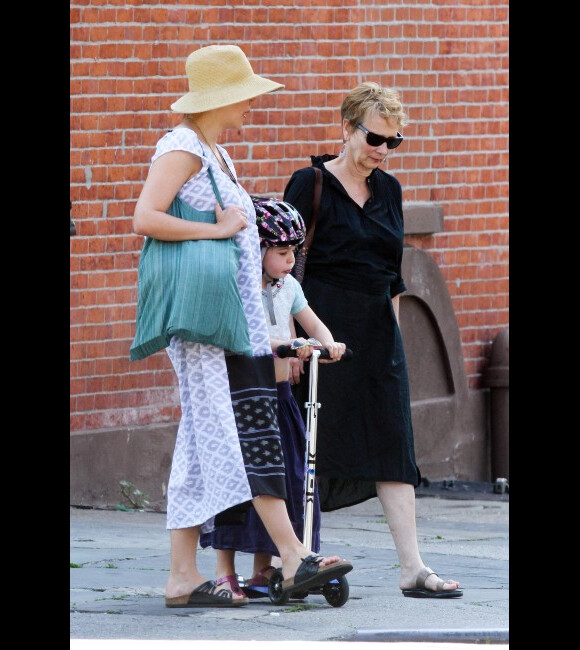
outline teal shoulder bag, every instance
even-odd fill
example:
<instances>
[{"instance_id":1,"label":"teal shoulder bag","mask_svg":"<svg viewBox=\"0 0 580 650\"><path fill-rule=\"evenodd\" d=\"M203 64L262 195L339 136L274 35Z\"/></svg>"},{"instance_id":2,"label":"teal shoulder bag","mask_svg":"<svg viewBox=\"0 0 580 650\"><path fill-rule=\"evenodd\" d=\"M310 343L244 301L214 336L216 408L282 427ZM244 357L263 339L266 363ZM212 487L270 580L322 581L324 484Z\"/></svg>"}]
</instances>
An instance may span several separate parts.
<instances>
[{"instance_id":1,"label":"teal shoulder bag","mask_svg":"<svg viewBox=\"0 0 580 650\"><path fill-rule=\"evenodd\" d=\"M135 337L130 349L130 361L140 360L168 346L172 336L195 342L214 345L235 354L252 355L248 327L237 283L239 251L233 237L228 239L208 239L177 241L165 241L147 237L142 250L138 270L138 295ZM199 222L216 223L215 211L199 211L176 197L167 212L175 217ZM223 209L223 202L209 166L208 173L218 202Z\"/></svg>"}]
</instances>

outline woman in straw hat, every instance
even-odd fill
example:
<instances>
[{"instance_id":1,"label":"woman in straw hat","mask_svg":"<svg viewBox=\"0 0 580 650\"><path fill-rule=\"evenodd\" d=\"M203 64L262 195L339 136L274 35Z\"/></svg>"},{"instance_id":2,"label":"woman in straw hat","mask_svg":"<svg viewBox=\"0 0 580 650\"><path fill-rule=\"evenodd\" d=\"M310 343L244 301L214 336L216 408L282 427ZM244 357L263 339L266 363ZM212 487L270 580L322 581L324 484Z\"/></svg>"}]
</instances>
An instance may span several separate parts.
<instances>
[{"instance_id":1,"label":"woman in straw hat","mask_svg":"<svg viewBox=\"0 0 580 650\"><path fill-rule=\"evenodd\" d=\"M283 85L255 74L243 51L235 45L213 45L191 52L185 65L190 91L170 106L173 111L183 115L182 122L158 141L152 164L134 212L133 226L135 233L166 242L233 239L239 253L235 278L243 311L248 348L239 354L213 344L171 335L164 344L162 336L144 335L146 316L138 310L136 338L131 348L131 359L139 359L165 347L174 367L178 379L182 415L178 429L167 493L167 523L171 544L171 560L166 592L166 607L239 606L249 603L237 583L236 575L218 564L216 580L207 580L197 570L196 555L200 532L211 531L216 523L237 520L248 507L254 507L279 550L283 568L282 591L321 585L352 570L352 564L336 556L324 557L312 554L296 537L286 509L285 469L276 415L276 385L272 352L261 297L261 256L254 208L248 193L239 185L235 169L227 151L216 142L227 128L241 129L253 98L280 89ZM171 215L176 199L187 208L215 212L215 224L192 221ZM216 304L208 307L215 310L224 306Z\"/></svg>"}]
</instances>

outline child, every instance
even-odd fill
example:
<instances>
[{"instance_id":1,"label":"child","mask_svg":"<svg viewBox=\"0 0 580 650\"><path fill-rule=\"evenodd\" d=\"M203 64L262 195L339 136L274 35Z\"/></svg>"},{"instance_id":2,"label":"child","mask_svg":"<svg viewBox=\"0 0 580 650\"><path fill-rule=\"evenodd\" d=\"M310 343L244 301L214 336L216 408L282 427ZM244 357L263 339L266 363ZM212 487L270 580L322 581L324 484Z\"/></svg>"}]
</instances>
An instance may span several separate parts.
<instances>
[{"instance_id":1,"label":"child","mask_svg":"<svg viewBox=\"0 0 580 650\"><path fill-rule=\"evenodd\" d=\"M294 207L283 201L253 197L262 253L262 297L274 360L278 402L278 420L286 469L287 509L297 537L303 539L305 459L306 437L304 422L298 405L291 391L289 379L290 358L277 358L276 349L281 345L294 345L298 359L307 359L312 353L312 346L304 338L292 339L292 319L295 318L307 334L321 343L329 351L330 359L319 363L338 361L345 352L345 344L334 341L331 333L308 305L300 285L290 273L295 263L294 250L304 242L305 227L301 216ZM253 575L241 588L248 598L268 597L268 581L274 570L271 558L279 554L254 508L250 506L244 523L217 525L213 532L200 535L201 547L211 546L217 550L217 576L225 576L234 590L240 589L235 568L235 550L253 554ZM312 541L311 550L317 553L320 547L320 509L317 490L315 485Z\"/></svg>"}]
</instances>

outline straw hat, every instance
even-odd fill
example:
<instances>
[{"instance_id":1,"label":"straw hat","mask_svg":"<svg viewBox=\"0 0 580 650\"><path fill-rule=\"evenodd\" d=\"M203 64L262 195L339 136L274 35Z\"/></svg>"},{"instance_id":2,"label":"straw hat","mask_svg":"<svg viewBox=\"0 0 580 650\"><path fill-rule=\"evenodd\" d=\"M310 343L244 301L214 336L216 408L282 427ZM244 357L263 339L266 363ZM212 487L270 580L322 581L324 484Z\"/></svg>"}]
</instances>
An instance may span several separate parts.
<instances>
[{"instance_id":1,"label":"straw hat","mask_svg":"<svg viewBox=\"0 0 580 650\"><path fill-rule=\"evenodd\" d=\"M257 75L253 71L251 66L243 51L236 45L211 45L196 50L189 55L186 62L186 71L189 81L189 92L172 104L171 108L174 112L186 114L203 112L232 104L283 88L284 85Z\"/></svg>"}]
</instances>

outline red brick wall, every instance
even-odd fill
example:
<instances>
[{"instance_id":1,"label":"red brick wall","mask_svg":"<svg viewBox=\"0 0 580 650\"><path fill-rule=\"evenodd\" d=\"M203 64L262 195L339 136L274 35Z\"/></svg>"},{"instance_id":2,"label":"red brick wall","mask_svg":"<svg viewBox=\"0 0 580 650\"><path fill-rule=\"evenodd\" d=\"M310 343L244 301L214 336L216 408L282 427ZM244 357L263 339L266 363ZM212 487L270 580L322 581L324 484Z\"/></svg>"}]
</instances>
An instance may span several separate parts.
<instances>
[{"instance_id":1,"label":"red brick wall","mask_svg":"<svg viewBox=\"0 0 580 650\"><path fill-rule=\"evenodd\" d=\"M180 119L169 111L169 104L188 90L184 67L186 56L197 47L218 43L235 43L245 51L256 72L286 84L283 90L257 99L243 134L230 131L223 143L231 154L245 188L250 192L280 195L292 171L308 164L310 154L338 153L341 142L339 106L346 92L364 79L397 88L412 122L405 129L405 144L389 158L389 170L404 184L404 201L430 201L444 206L444 233L407 237L408 243L430 252L444 274L456 313L470 388L479 388L494 336L508 323L508 0L375 1L369 0L214 0L206 3L111 0L72 0L71 5L71 109L70 192L77 235L70 238L71 298L71 431L177 421L179 416L177 391L170 363L164 351L138 362L129 362L128 353L134 332L137 268L142 238L131 233L131 217L157 139Z\"/></svg>"}]
</instances>

